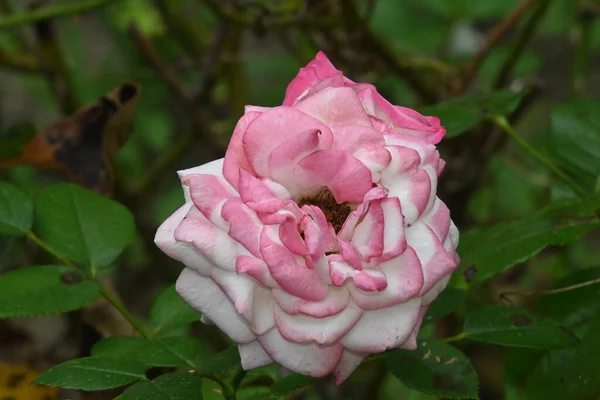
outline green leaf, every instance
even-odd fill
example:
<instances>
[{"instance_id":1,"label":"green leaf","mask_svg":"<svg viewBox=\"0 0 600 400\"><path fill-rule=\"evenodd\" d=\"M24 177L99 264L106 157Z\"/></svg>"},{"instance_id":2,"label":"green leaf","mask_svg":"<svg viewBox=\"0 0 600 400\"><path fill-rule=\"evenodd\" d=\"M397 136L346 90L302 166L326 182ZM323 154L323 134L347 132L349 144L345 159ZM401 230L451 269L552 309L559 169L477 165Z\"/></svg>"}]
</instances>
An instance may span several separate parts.
<instances>
[{"instance_id":1,"label":"green leaf","mask_svg":"<svg viewBox=\"0 0 600 400\"><path fill-rule=\"evenodd\" d=\"M207 374L213 374L225 372L241 366L239 352L236 346L233 346L213 356L208 360L200 360L195 364L200 366L198 369L199 372Z\"/></svg>"},{"instance_id":2,"label":"green leaf","mask_svg":"<svg viewBox=\"0 0 600 400\"><path fill-rule=\"evenodd\" d=\"M590 217L590 210L597 209L597 198L552 206L515 221L498 224L487 229L470 231L462 235L458 250L461 257L462 272L476 268L477 273L473 277L472 282L482 282L517 264L528 260L545 248L551 245L564 245L577 239L591 230L600 226L600 220L596 217Z\"/></svg>"},{"instance_id":3,"label":"green leaf","mask_svg":"<svg viewBox=\"0 0 600 400\"><path fill-rule=\"evenodd\" d=\"M304 388L313 384L316 382L316 378L304 375L294 373L287 376L274 383L271 387L272 392L279 395L287 395L297 390Z\"/></svg>"},{"instance_id":4,"label":"green leaf","mask_svg":"<svg viewBox=\"0 0 600 400\"><path fill-rule=\"evenodd\" d=\"M534 309L539 313L555 320L560 321L568 325L576 324L589 319L600 306L600 283L587 286L560 293L543 295L539 299ZM591 268L584 270L575 272L558 282L554 288L562 288L592 280L600 279L600 268Z\"/></svg>"},{"instance_id":5,"label":"green leaf","mask_svg":"<svg viewBox=\"0 0 600 400\"><path fill-rule=\"evenodd\" d=\"M440 341L430 339L419 343L417 350L413 351L401 350L394 350L386 353L386 362L390 372L408 387L425 393L447 398L465 398L478 399L478 377L471 364L469 359L456 348Z\"/></svg>"},{"instance_id":6,"label":"green leaf","mask_svg":"<svg viewBox=\"0 0 600 400\"><path fill-rule=\"evenodd\" d=\"M447 131L445 138L451 138L460 135L478 123L491 116L506 116L515 110L519 103L524 93L507 90L500 91L481 95L469 95L449 100L432 106L424 107L419 110L423 115L434 115L440 118L443 125Z\"/></svg>"},{"instance_id":7,"label":"green leaf","mask_svg":"<svg viewBox=\"0 0 600 400\"><path fill-rule=\"evenodd\" d=\"M62 183L47 187L35 199L35 208L36 214L35 229L48 245L58 253L65 257L84 264L102 267L110 265L133 238L135 229L133 217L124 206L96 193L73 184Z\"/></svg>"},{"instance_id":8,"label":"green leaf","mask_svg":"<svg viewBox=\"0 0 600 400\"><path fill-rule=\"evenodd\" d=\"M100 287L96 282L85 280L80 271L64 266L32 266L11 271L0 275L0 318L25 317L61 313L75 310L93 302L99 297Z\"/></svg>"},{"instance_id":9,"label":"green leaf","mask_svg":"<svg viewBox=\"0 0 600 400\"><path fill-rule=\"evenodd\" d=\"M155 400L202 400L202 380L199 376L189 373L169 373L160 376L153 381L145 381L136 383L125 391L119 398L119 400L146 400L150 399Z\"/></svg>"},{"instance_id":10,"label":"green leaf","mask_svg":"<svg viewBox=\"0 0 600 400\"><path fill-rule=\"evenodd\" d=\"M176 291L175 285L171 285L162 291L153 304L151 311L151 318L156 325L155 332L155 336L160 333L165 334L172 330L178 330L183 327L192 322L200 320L201 313L190 307L181 297Z\"/></svg>"},{"instance_id":11,"label":"green leaf","mask_svg":"<svg viewBox=\"0 0 600 400\"><path fill-rule=\"evenodd\" d=\"M146 379L144 374L147 368L144 364L132 360L102 357L88 357L68 361L51 368L40 375L34 380L34 383L43 385L54 386L70 389L77 389L89 391L105 390L122 386L141 380Z\"/></svg>"},{"instance_id":12,"label":"green leaf","mask_svg":"<svg viewBox=\"0 0 600 400\"><path fill-rule=\"evenodd\" d=\"M198 341L190 337L174 337L157 340L148 340L141 338L126 336L115 336L106 338L95 344L92 350L92 356L117 357L121 357L135 360L149 366L158 367L166 367L193 366L193 360L198 355L200 347Z\"/></svg>"},{"instance_id":13,"label":"green leaf","mask_svg":"<svg viewBox=\"0 0 600 400\"><path fill-rule=\"evenodd\" d=\"M462 306L466 303L466 298L465 291L453 288L447 288L441 292L437 298L432 302L424 318L423 323L427 324L438 320L449 314Z\"/></svg>"},{"instance_id":14,"label":"green leaf","mask_svg":"<svg viewBox=\"0 0 600 400\"><path fill-rule=\"evenodd\" d=\"M593 189L600 171L600 116L597 112L600 108L600 101L581 100L556 108L551 114L549 139L549 152L552 158L557 161L575 177L589 188Z\"/></svg>"},{"instance_id":15,"label":"green leaf","mask_svg":"<svg viewBox=\"0 0 600 400\"><path fill-rule=\"evenodd\" d=\"M470 339L490 343L507 346L538 348L567 348L576 346L576 340L553 321L532 315L524 309L517 307L489 306L472 310L465 318L464 331Z\"/></svg>"},{"instance_id":16,"label":"green leaf","mask_svg":"<svg viewBox=\"0 0 600 400\"><path fill-rule=\"evenodd\" d=\"M28 195L23 192L15 186L4 181L0 181L0 235L11 236L21 236L26 235L31 228L33 217L33 202Z\"/></svg>"}]
</instances>

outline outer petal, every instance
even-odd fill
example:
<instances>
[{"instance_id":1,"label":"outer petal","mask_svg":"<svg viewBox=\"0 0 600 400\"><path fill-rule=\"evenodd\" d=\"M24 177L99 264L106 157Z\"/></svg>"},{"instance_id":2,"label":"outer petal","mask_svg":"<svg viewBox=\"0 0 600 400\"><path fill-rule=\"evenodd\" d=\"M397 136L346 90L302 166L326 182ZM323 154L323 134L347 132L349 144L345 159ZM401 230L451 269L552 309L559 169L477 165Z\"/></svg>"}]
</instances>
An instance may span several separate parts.
<instances>
[{"instance_id":1,"label":"outer petal","mask_svg":"<svg viewBox=\"0 0 600 400\"><path fill-rule=\"evenodd\" d=\"M223 171L223 175L236 189L239 177L239 169L241 168L251 172L252 169L244 151L242 140L248 127L252 121L262 114L262 112L250 111L245 114L238 122L233 133L224 158Z\"/></svg>"},{"instance_id":2,"label":"outer petal","mask_svg":"<svg viewBox=\"0 0 600 400\"><path fill-rule=\"evenodd\" d=\"M214 265L188 242L180 242L175 239L175 231L189 211L193 204L190 202L185 204L181 207L165 221L159 228L155 237L155 243L162 251L170 257L180 262L193 269L201 275L208 276Z\"/></svg>"},{"instance_id":3,"label":"outer petal","mask_svg":"<svg viewBox=\"0 0 600 400\"><path fill-rule=\"evenodd\" d=\"M288 369L298 373L315 377L322 377L333 371L338 364L343 352L343 346L338 343L328 346L321 346L313 343L309 344L300 344L291 342L284 339L277 329L273 329L258 338L259 342L272 359Z\"/></svg>"},{"instance_id":4,"label":"outer petal","mask_svg":"<svg viewBox=\"0 0 600 400\"><path fill-rule=\"evenodd\" d=\"M245 370L253 369L265 366L270 364L274 361L270 357L264 350L258 341L254 341L247 344L239 344L238 349L240 356L242 368Z\"/></svg>"},{"instance_id":5,"label":"outer petal","mask_svg":"<svg viewBox=\"0 0 600 400\"><path fill-rule=\"evenodd\" d=\"M203 277L190 269L186 268L182 272L176 283L176 290L189 305L203 313L221 329L235 341L239 343L249 343L256 339L248 327L246 321L235 309L232 303L227 296L212 279Z\"/></svg>"},{"instance_id":6,"label":"outer petal","mask_svg":"<svg viewBox=\"0 0 600 400\"><path fill-rule=\"evenodd\" d=\"M367 127L372 127L370 120L353 88L345 87L339 87L335 88L327 88L304 100L294 107L331 127L349 125L361 125Z\"/></svg>"},{"instance_id":7,"label":"outer petal","mask_svg":"<svg viewBox=\"0 0 600 400\"><path fill-rule=\"evenodd\" d=\"M327 297L319 302L306 301L306 300L293 296L286 292L281 290L273 290L273 295L279 306L285 312L290 315L301 313L318 318L328 317L342 312L346 307L350 298L348 290L344 287L339 288L329 285Z\"/></svg>"},{"instance_id":8,"label":"outer petal","mask_svg":"<svg viewBox=\"0 0 600 400\"><path fill-rule=\"evenodd\" d=\"M424 317L430 305L423 305L420 309L417 323L409 336L406 340L400 347L404 349L413 351L417 349L418 344L417 343L417 339L419 331L423 322Z\"/></svg>"},{"instance_id":9,"label":"outer petal","mask_svg":"<svg viewBox=\"0 0 600 400\"><path fill-rule=\"evenodd\" d=\"M190 175L201 174L206 174L210 175L223 176L223 169L224 157L199 166L183 170L177 172L180 179L183 182L186 176ZM184 193L185 201L188 202L191 200L190 193L190 188L186 185L182 185Z\"/></svg>"},{"instance_id":10,"label":"outer petal","mask_svg":"<svg viewBox=\"0 0 600 400\"><path fill-rule=\"evenodd\" d=\"M190 196L196 207L207 219L216 222L213 214L225 199L238 196L237 192L222 176L198 174L200 175L188 175L184 177L184 185L190 186Z\"/></svg>"},{"instance_id":11,"label":"outer petal","mask_svg":"<svg viewBox=\"0 0 600 400\"><path fill-rule=\"evenodd\" d=\"M292 106L297 99L312 86L323 80L330 78L336 75L342 75L341 71L337 70L322 51L319 51L314 59L305 67L300 69L298 74L287 87L283 104L285 106Z\"/></svg>"},{"instance_id":12,"label":"outer petal","mask_svg":"<svg viewBox=\"0 0 600 400\"><path fill-rule=\"evenodd\" d=\"M417 322L419 314L421 302L419 298L414 298L405 303L387 308L365 312L359 321L345 337L343 337L340 341L346 348L353 351L371 353L378 353L398 346L404 342L409 336L413 330Z\"/></svg>"}]
</instances>

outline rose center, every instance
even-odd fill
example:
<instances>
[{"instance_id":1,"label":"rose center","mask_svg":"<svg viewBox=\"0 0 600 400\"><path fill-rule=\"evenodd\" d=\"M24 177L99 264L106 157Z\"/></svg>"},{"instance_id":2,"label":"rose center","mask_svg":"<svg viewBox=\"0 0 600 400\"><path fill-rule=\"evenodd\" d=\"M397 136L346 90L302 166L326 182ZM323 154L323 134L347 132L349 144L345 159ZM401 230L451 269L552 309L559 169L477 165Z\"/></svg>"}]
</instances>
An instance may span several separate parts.
<instances>
[{"instance_id":1,"label":"rose center","mask_svg":"<svg viewBox=\"0 0 600 400\"><path fill-rule=\"evenodd\" d=\"M324 190L313 197L307 198L301 198L298 202L299 208L307 204L319 207L325 215L326 219L333 227L337 234L341 229L348 216L352 211L351 207L346 203L338 204L332 194L329 190Z\"/></svg>"}]
</instances>

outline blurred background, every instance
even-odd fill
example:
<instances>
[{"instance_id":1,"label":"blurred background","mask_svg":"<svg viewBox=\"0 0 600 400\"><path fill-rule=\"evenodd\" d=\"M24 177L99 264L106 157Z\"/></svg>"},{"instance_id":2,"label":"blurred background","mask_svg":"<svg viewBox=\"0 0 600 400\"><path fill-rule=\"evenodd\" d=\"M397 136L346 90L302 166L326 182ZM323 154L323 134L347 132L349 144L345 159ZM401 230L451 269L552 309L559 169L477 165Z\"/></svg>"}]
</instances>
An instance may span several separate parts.
<instances>
[{"instance_id":1,"label":"blurred background","mask_svg":"<svg viewBox=\"0 0 600 400\"><path fill-rule=\"evenodd\" d=\"M600 91L600 2L592 0L91 0L58 1L0 0L0 178L12 182L33 196L50 182L73 179L126 205L134 213L138 229L136 240L112 268L100 272L135 315L145 318L159 291L175 281L182 266L162 254L152 243L158 225L184 202L176 171L223 157L232 130L247 104L266 106L281 105L288 82L321 49L353 81L372 82L389 101L441 117L443 125L453 124L454 110L435 104L468 95L467 107L482 115L499 105L486 96L502 89L504 94L520 93L506 117L536 148L547 149L552 109L574 99L597 98ZM476 120L465 128L452 130L438 148L448 163L438 190L461 231L527 215L552 201L573 195L490 124ZM0 360L7 369L22 364L40 371L65 360L89 354L91 346L104 335L129 333L121 320L100 303L69 315L0 321ZM599 278L598 233L563 248L547 249L539 256L472 290L459 308L424 331L442 338L459 333L465 310L476 305L497 304L500 292L517 289L540 290L557 285L570 272L577 270L579 279ZM62 129L75 136L85 133L83 118L67 118L126 84L130 95L118 100L119 128L104 129L102 135L119 136L114 151L99 147L66 174L36 161L23 165L23 147L36 133ZM511 388L537 371L523 361L529 352L470 342L456 344L470 357L479 374L482 399L525 398ZM383 361L363 365L341 389L326 378L297 397L306 399L434 399L408 389L386 371ZM0 272L52 260L25 240L2 239L0 243ZM207 355L226 348L229 342L214 326L193 325ZM580 146L581 171L570 171L581 176L600 151L599 143ZM556 318L574 325L588 314L575 316L558 308L559 298L556 303L543 306ZM589 313L600 303L600 289L594 285L581 295ZM110 399L116 392L87 394L88 399ZM600 109L585 112L600 128ZM207 384L205 398L221 398ZM80 168L94 178L77 176Z\"/></svg>"}]
</instances>

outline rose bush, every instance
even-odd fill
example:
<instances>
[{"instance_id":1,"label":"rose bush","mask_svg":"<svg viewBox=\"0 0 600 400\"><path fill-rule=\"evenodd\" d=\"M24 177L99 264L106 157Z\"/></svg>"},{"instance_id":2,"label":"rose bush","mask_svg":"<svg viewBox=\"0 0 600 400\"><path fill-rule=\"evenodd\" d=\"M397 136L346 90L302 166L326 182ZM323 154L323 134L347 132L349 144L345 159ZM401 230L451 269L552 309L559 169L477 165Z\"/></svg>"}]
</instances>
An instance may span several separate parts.
<instances>
[{"instance_id":1,"label":"rose bush","mask_svg":"<svg viewBox=\"0 0 600 400\"><path fill-rule=\"evenodd\" d=\"M249 106L237 124L224 159L180 172L186 203L160 226L155 243L168 255L186 265L177 282L177 290L185 300L237 342L244 370L276 362L298 373L319 376L334 373L338 384L344 381L367 355L395 348L415 349L418 332L428 306L446 285L459 260L455 250L458 243L458 232L445 205L436 195L437 180L445 165L434 145L446 134L438 118L423 116L413 110L389 104L372 85L352 82L337 71L322 52L290 83L282 106L271 108Z\"/></svg>"}]
</instances>

